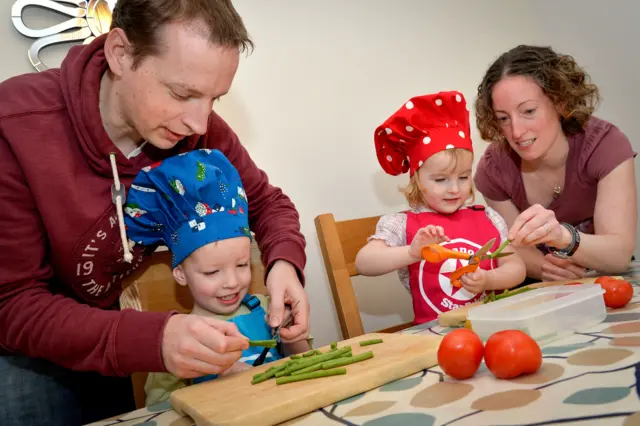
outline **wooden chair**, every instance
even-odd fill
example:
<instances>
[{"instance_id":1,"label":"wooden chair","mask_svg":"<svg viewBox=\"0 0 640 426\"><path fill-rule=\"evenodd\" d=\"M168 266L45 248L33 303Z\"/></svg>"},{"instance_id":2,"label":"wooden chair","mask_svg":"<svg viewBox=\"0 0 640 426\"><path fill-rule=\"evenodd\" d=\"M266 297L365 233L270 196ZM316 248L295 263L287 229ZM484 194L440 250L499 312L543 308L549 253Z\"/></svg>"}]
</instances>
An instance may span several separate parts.
<instances>
[{"instance_id":1,"label":"wooden chair","mask_svg":"<svg viewBox=\"0 0 640 426\"><path fill-rule=\"evenodd\" d=\"M355 266L355 259L358 252L367 242L367 238L375 233L376 225L380 216L371 217L340 221L336 221L332 213L318 215L315 219L315 224L330 285L342 332L343 338L347 339L364 334L364 329L351 279L351 277L358 276ZM392 333L409 327L414 324L410 322L383 329L377 332Z\"/></svg>"},{"instance_id":2,"label":"wooden chair","mask_svg":"<svg viewBox=\"0 0 640 426\"><path fill-rule=\"evenodd\" d=\"M185 313L189 313L193 306L193 300L187 287L177 284L173 278L171 264L171 255L169 251L155 251L148 266L140 269L123 281L124 290L120 299L121 308L132 308L141 311L164 312L175 310ZM251 263L252 279L249 292L253 294L268 294L264 282L264 268L260 259L260 252L254 239L252 243ZM146 395L144 388L148 373L144 372L140 372L132 374L132 382L137 409L145 406Z\"/></svg>"}]
</instances>

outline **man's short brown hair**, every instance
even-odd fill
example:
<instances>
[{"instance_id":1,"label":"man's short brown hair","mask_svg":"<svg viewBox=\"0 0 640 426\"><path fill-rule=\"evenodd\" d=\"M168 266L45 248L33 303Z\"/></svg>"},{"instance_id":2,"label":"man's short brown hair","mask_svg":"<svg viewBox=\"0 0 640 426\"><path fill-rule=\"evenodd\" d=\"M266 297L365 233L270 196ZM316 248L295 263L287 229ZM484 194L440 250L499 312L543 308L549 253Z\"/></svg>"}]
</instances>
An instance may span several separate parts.
<instances>
[{"instance_id":1,"label":"man's short brown hair","mask_svg":"<svg viewBox=\"0 0 640 426\"><path fill-rule=\"evenodd\" d=\"M253 43L249 37L243 22L230 0L118 0L113 12L111 29L120 28L126 33L127 37L133 48L134 66L137 66L144 57L158 54L160 50L160 40L158 40L158 30L165 24L181 21L201 24L209 34L209 39L212 44L228 47L236 47L242 52L253 48Z\"/></svg>"}]
</instances>

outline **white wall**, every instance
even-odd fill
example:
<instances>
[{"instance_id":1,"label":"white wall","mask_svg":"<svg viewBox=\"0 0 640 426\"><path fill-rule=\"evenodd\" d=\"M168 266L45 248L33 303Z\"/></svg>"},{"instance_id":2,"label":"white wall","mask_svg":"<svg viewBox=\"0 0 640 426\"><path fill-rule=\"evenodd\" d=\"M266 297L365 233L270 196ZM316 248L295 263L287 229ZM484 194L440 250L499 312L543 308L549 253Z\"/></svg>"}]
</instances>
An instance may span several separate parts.
<instances>
[{"instance_id":1,"label":"white wall","mask_svg":"<svg viewBox=\"0 0 640 426\"><path fill-rule=\"evenodd\" d=\"M471 103L485 68L502 52L520 43L546 43L575 56L588 69L601 88L604 100L599 114L617 123L639 149L640 125L633 121L639 88L631 78L639 63L633 40L639 40L638 7L631 0L608 3L582 0L549 1L469 0L430 1L422 0L326 0L321 2L308 0L238 0L234 1L257 46L253 54L243 60L230 94L216 107L237 132L256 162L268 173L273 184L281 186L297 205L308 244L307 289L312 305L312 332L319 345L340 338L338 323L315 232L314 216L331 211L339 220L380 214L406 208L396 188L408 178L386 176L377 165L372 138L374 128L412 96L442 90L461 90ZM412 319L410 300L394 274L376 279L355 279L355 286L367 332ZM31 70L25 53L30 41L18 34L7 19L0 23L0 47L4 60L0 68L0 79ZM66 48L55 48L43 58L57 66ZM486 146L474 129L475 151L478 159ZM45 13L31 13L36 21L53 22ZM603 20L605 11L613 15Z\"/></svg>"},{"instance_id":2,"label":"white wall","mask_svg":"<svg viewBox=\"0 0 640 426\"><path fill-rule=\"evenodd\" d=\"M485 69L498 53L512 46L515 34L524 42L531 41L536 34L535 27L526 19L530 12L526 3L504 1L478 2L458 0L444 2L416 0L395 1L381 0L274 1L266 2L241 0L235 2L256 42L256 50L241 66L229 98L222 102L219 110L234 126L258 163L267 170L272 181L286 190L300 211L303 231L308 241L307 289L312 305L312 331L318 342L327 342L341 335L315 231L314 219L318 214L332 212L338 220L375 215L406 208L404 200L396 189L409 178L385 176L378 165L373 144L373 131L411 96L442 90L461 90L470 101ZM375 330L413 319L410 298L393 273L380 279L358 278L354 281L366 331ZM481 37L478 22L503 22L498 29L488 29ZM476 146L481 151L486 145L476 138Z\"/></svg>"}]
</instances>

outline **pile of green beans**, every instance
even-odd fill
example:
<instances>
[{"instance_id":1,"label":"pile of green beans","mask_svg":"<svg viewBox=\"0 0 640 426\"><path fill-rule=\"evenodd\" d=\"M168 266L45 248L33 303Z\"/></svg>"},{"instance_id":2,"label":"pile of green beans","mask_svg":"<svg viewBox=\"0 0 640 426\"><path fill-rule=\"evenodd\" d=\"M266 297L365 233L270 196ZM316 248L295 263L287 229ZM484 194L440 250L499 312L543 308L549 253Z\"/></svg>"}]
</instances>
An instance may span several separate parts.
<instances>
[{"instance_id":1,"label":"pile of green beans","mask_svg":"<svg viewBox=\"0 0 640 426\"><path fill-rule=\"evenodd\" d=\"M276 367L271 367L265 371L257 374L253 376L252 384L257 384L263 382L272 378L276 378L277 385L323 377L346 374L346 369L344 366L370 359L374 356L372 351L368 351L353 357L351 346L346 346L338 348L337 343L333 342L330 347L330 350L324 353L318 350L312 350L303 354L291 356L289 360ZM366 341L361 341L359 346L367 346L375 344L382 343L382 339L373 339Z\"/></svg>"}]
</instances>

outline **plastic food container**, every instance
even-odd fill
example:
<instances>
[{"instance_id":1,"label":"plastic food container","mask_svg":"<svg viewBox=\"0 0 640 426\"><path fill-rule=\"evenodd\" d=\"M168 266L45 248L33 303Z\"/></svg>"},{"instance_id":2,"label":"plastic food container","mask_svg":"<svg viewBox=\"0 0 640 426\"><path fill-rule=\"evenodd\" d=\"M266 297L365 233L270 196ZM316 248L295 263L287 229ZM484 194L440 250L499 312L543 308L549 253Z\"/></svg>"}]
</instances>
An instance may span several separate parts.
<instances>
[{"instance_id":1,"label":"plastic food container","mask_svg":"<svg viewBox=\"0 0 640 426\"><path fill-rule=\"evenodd\" d=\"M603 297L604 291L600 285L594 284L582 284L567 286L555 286L536 289L478 306L470 309L467 318L471 323L472 328L484 342L494 333L499 331L516 329L525 332L539 343L546 342L567 336L573 333L578 329L584 330L603 321L607 314Z\"/></svg>"}]
</instances>

